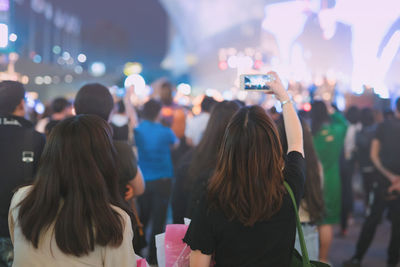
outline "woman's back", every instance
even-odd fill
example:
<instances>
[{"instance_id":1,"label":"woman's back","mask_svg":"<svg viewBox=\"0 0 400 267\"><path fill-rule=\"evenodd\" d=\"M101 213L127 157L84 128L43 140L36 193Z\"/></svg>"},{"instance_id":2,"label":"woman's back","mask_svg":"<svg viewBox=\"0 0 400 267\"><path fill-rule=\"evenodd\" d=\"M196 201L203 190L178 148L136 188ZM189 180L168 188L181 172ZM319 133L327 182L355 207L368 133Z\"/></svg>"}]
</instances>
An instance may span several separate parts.
<instances>
[{"instance_id":1,"label":"woman's back","mask_svg":"<svg viewBox=\"0 0 400 267\"><path fill-rule=\"evenodd\" d=\"M79 115L75 117L66 119L55 126L46 143L33 186L22 188L15 194L10 207L9 220L10 235L14 245L14 266L124 266L128 267L135 264L135 256L132 244L133 236L130 218L127 213L129 209L122 204L118 189L118 175L116 169L116 151L112 144L112 130L106 121L97 116L91 115Z\"/></svg>"},{"instance_id":2,"label":"woman's back","mask_svg":"<svg viewBox=\"0 0 400 267\"><path fill-rule=\"evenodd\" d=\"M282 205L279 211L268 220L256 222L253 226L246 226L237 220L230 221L221 210L213 209L209 207L205 198L201 201L198 209L195 213L190 227L184 241L189 244L192 250L199 250L206 255L215 252L216 258L217 266L288 266L290 262L295 239L296 227L294 218L295 214L291 200L288 194L284 194ZM304 159L299 152L291 152L287 157L284 173L285 180L289 183L295 195L298 203L303 192L304 174Z\"/></svg>"}]
</instances>

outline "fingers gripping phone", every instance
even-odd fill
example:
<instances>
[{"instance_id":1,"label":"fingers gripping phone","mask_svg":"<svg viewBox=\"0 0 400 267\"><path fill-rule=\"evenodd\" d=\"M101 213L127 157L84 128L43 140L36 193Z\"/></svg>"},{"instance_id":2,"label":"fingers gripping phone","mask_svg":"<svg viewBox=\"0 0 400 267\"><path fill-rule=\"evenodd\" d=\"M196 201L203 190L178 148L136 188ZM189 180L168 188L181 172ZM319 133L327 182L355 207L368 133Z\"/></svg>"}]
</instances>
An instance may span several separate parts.
<instances>
[{"instance_id":1,"label":"fingers gripping phone","mask_svg":"<svg viewBox=\"0 0 400 267\"><path fill-rule=\"evenodd\" d=\"M274 80L274 76L267 74L243 74L241 75L240 76L240 89L248 91L266 91L270 90L270 88L266 83Z\"/></svg>"}]
</instances>

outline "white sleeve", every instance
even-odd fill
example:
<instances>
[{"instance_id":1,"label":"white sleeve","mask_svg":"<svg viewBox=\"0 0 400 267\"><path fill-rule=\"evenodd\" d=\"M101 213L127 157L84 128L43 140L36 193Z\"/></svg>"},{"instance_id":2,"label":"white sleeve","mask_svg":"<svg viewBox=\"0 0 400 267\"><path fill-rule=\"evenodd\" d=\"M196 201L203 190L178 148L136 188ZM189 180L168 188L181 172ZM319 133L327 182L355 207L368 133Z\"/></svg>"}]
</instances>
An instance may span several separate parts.
<instances>
[{"instance_id":1,"label":"white sleeve","mask_svg":"<svg viewBox=\"0 0 400 267\"><path fill-rule=\"evenodd\" d=\"M123 218L125 226L124 225L123 240L119 247L115 247L107 246L105 249L104 263L104 267L116 267L114 266L123 267L136 267L136 256L134 251L132 242L133 238L133 234L131 222L130 217L124 212L120 212Z\"/></svg>"}]
</instances>

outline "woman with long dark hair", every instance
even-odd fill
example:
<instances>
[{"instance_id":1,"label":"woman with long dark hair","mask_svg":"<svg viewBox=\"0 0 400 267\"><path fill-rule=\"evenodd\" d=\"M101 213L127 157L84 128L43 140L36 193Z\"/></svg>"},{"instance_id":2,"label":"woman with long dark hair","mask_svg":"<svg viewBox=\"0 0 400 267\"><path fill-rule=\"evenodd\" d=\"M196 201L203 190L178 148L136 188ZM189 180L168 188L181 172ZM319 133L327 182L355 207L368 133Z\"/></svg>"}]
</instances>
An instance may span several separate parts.
<instances>
[{"instance_id":1,"label":"woman with long dark hair","mask_svg":"<svg viewBox=\"0 0 400 267\"><path fill-rule=\"evenodd\" d=\"M269 92L274 94L282 104L285 127L287 133L288 153L285 163L279 136L275 123L260 106L243 107L233 116L228 125L221 143L215 171L208 185L206 194L200 203L194 215L184 240L191 248L190 265L200 267L210 265L211 255L215 255L216 266L289 266L294 245L296 228L294 210L289 196L284 187L285 180L289 183L298 202L303 193L304 173L303 143L301 125L291 101L278 76L274 73L269 73L276 78L268 84L271 88Z\"/></svg>"},{"instance_id":2,"label":"woman with long dark hair","mask_svg":"<svg viewBox=\"0 0 400 267\"><path fill-rule=\"evenodd\" d=\"M324 173L323 192L325 207L325 215L319 228L320 242L320 261L328 262L328 256L330 247L333 237L333 230L332 225L340 223L341 205L341 186L339 166L340 155L342 151L347 128L347 122L343 115L336 111L331 106L327 107L323 101L316 101L312 104L311 117L311 127L314 145L318 156L322 164Z\"/></svg>"},{"instance_id":3,"label":"woman with long dark hair","mask_svg":"<svg viewBox=\"0 0 400 267\"><path fill-rule=\"evenodd\" d=\"M220 145L227 125L232 117L239 108L239 104L233 101L223 101L214 105L211 111L209 120L200 142L197 147L189 151L181 158L181 162L177 169L173 195L172 200L172 206L174 218L174 223L183 223L184 217L191 218L193 213L197 206L202 194L206 191L207 183L215 168L217 160L218 150Z\"/></svg>"},{"instance_id":4,"label":"woman with long dark hair","mask_svg":"<svg viewBox=\"0 0 400 267\"><path fill-rule=\"evenodd\" d=\"M306 178L304 188L304 195L299 206L299 214L308 251L309 257L312 260L319 260L319 255L318 224L323 219L324 213L324 202L322 192L322 179L323 173L322 166L317 156L313 143L311 131L308 125L301 119L303 134L304 151L306 170ZM280 134L283 150L285 152L287 151L288 147L286 140L286 132L282 120L279 120L277 124ZM300 251L300 244L296 235L296 241L295 246L298 251Z\"/></svg>"},{"instance_id":5,"label":"woman with long dark hair","mask_svg":"<svg viewBox=\"0 0 400 267\"><path fill-rule=\"evenodd\" d=\"M9 225L11 237L14 245L14 266L136 266L136 261L132 243L133 235L130 218L123 208L118 189L118 180L115 163L115 152L112 142L112 130L108 123L96 115L81 115L61 121L52 131L43 152L34 185L21 188L16 192L12 200L9 216Z\"/></svg>"}]
</instances>

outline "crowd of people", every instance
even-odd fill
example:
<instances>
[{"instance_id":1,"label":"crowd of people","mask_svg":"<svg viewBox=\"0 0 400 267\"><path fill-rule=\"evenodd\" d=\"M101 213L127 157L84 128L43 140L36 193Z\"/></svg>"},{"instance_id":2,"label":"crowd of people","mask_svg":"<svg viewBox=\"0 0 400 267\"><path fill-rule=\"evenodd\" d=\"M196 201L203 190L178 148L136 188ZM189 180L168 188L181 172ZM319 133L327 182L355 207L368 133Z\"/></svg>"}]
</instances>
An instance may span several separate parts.
<instances>
[{"instance_id":1,"label":"crowd of people","mask_svg":"<svg viewBox=\"0 0 400 267\"><path fill-rule=\"evenodd\" d=\"M328 263L330 246L334 237L334 225L340 225L340 235L346 236L351 218L354 198L352 177L357 170L362 176L365 208L365 219L352 258L342 264L347 267L360 266L386 209L392 225L388 251L387 266L395 266L399 262L400 244L400 144L396 139L400 134L400 100L391 116L382 117L379 111L368 108L349 107L343 115L333 104L314 99L311 111L298 114L290 97L276 73L270 72L275 78L267 83L282 108L281 113L237 100L220 102L209 96L203 97L200 113L194 116L189 108L178 105L173 98L174 86L168 82L163 82L157 95L140 106L132 106L133 88L127 88L126 95L118 98L106 87L99 83L87 84L79 89L72 102L62 97L54 99L40 120L28 121L25 104L25 87L14 81L0 81L0 234L0 266L136 266L137 256L146 257L151 266L157 264L155 236L164 232L168 217L176 224L183 224L185 218L192 219L183 241L191 248L190 266L277 266L290 266L294 249L301 251L296 229L295 209L284 181L293 192L310 259Z\"/></svg>"}]
</instances>

